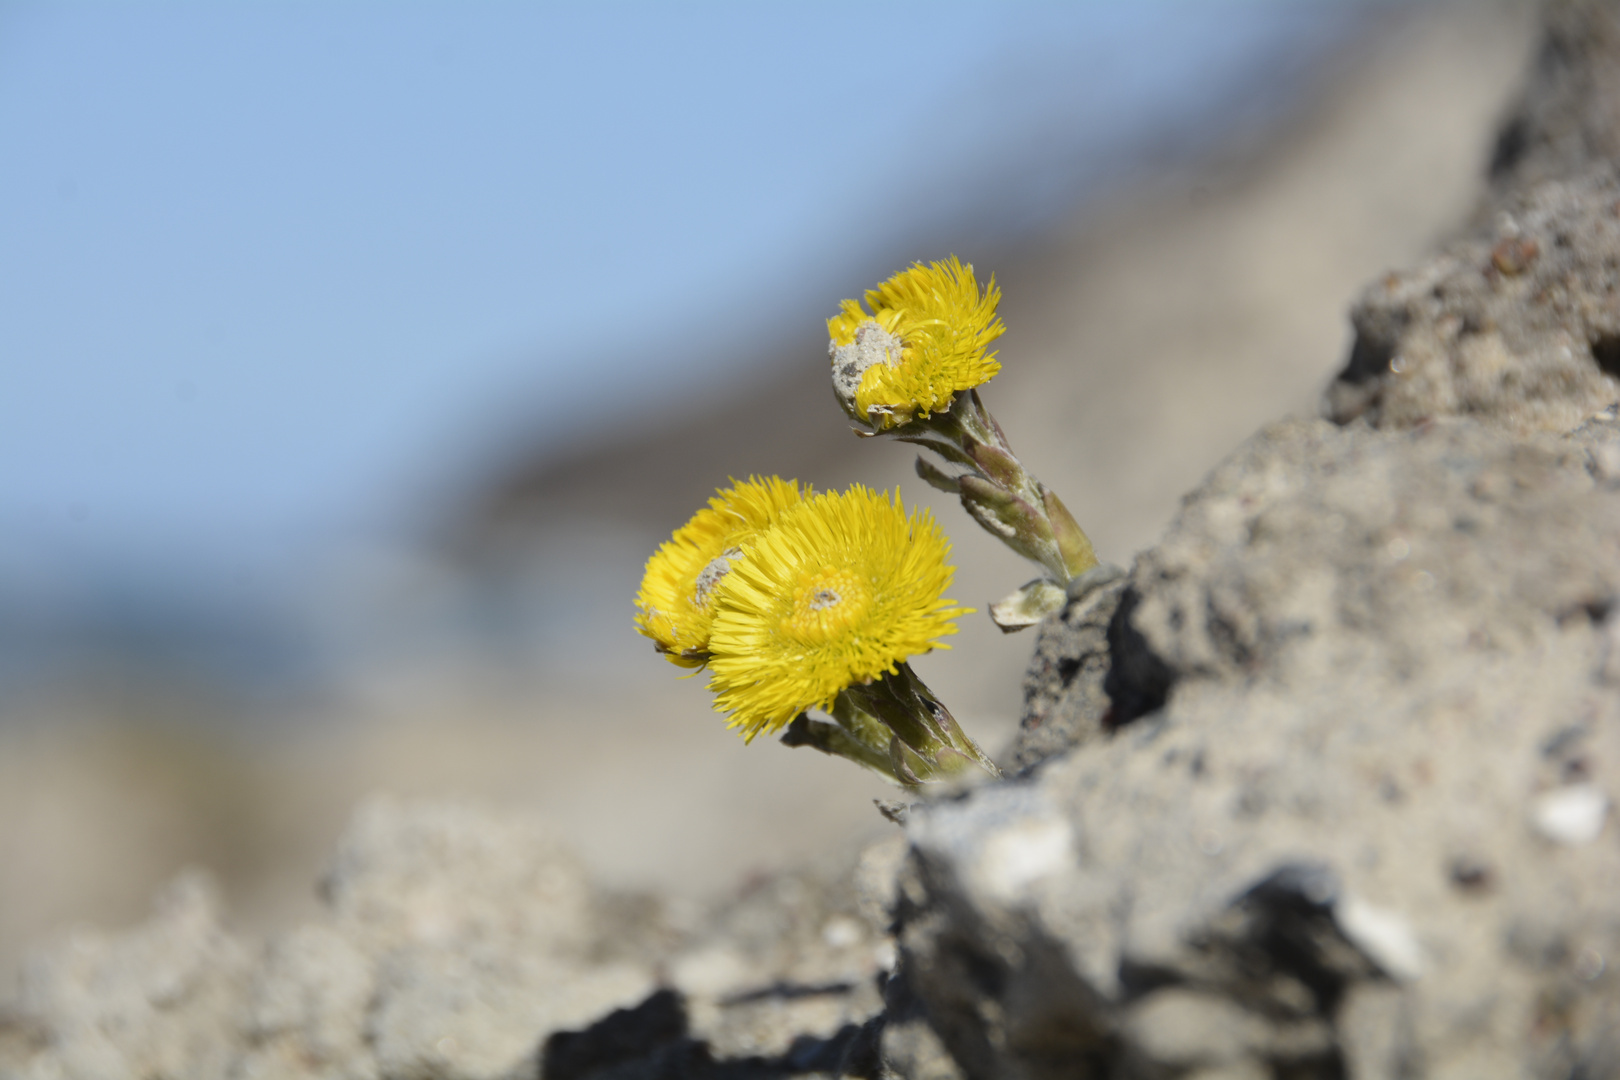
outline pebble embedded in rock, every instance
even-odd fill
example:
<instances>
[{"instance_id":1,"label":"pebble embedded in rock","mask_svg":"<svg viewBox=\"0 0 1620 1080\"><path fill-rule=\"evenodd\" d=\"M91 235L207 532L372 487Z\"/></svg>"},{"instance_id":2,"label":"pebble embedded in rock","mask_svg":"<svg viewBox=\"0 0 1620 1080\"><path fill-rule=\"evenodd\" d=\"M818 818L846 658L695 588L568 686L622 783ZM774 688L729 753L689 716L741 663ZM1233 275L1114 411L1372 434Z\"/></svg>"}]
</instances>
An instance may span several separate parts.
<instances>
[{"instance_id":1,"label":"pebble embedded in rock","mask_svg":"<svg viewBox=\"0 0 1620 1080\"><path fill-rule=\"evenodd\" d=\"M1562 845L1577 846L1588 844L1597 839L1602 832L1609 807L1609 797L1594 784L1578 784L1553 790L1536 798L1531 807L1531 819L1537 831L1547 839Z\"/></svg>"}]
</instances>

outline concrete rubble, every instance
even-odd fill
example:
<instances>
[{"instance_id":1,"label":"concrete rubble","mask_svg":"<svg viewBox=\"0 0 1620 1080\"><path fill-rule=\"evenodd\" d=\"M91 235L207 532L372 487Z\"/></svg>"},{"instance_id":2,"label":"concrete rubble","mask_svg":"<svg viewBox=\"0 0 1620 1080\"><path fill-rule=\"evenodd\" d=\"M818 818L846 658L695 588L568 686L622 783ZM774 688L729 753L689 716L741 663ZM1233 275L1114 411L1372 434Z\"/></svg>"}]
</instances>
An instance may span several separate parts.
<instances>
[{"instance_id":1,"label":"concrete rubble","mask_svg":"<svg viewBox=\"0 0 1620 1080\"><path fill-rule=\"evenodd\" d=\"M1040 629L1009 780L908 808L903 831L840 866L771 877L706 913L600 892L540 825L455 804L374 801L360 810L324 884L324 917L258 946L230 935L204 878L180 878L145 925L121 934L80 934L37 957L15 1012L0 1023L0 1077L633 1078L833 1075L944 1078L1620 1078L1620 191L1620 4L1549 4L1544 52L1498 143L1489 196L1471 228L1423 262L1373 282L1351 311L1357 340L1318 417L1282 419L1255 434L1190 493L1167 534L1118 581L1076 596Z\"/></svg>"},{"instance_id":2,"label":"concrete rubble","mask_svg":"<svg viewBox=\"0 0 1620 1080\"><path fill-rule=\"evenodd\" d=\"M1620 446L1612 409L1570 436L1516 437L1476 423L1440 419L1408 432L1340 428L1324 420L1284 421L1256 435L1193 495L1164 543L1138 560L1111 628L1114 663L1102 681L1056 663L1040 691L1058 701L1045 715L1079 714L1073 752L1051 758L1017 782L917 816L899 916L904 964L947 1044L970 1076L1059 1076L1088 1060L1100 1076L1620 1076L1620 986L1610 966L1620 954L1620 849L1609 815L1620 754L1620 702L1610 669L1620 593L1620 479L1605 464ZM1047 638L1083 644L1084 634L1055 623ZM1071 670L1078 705L1070 709L1061 682Z\"/></svg>"},{"instance_id":3,"label":"concrete rubble","mask_svg":"<svg viewBox=\"0 0 1620 1080\"><path fill-rule=\"evenodd\" d=\"M123 934L83 933L35 957L12 1015L0 1019L0 1076L31 1080L339 1078L515 1078L583 1076L628 1063L715 1069L740 1077L784 1075L814 1064L827 1071L875 1051L867 1022L882 1009L876 976L893 962L893 946L882 933L882 888L892 877L902 849L841 872L778 876L710 911L682 916L649 898L607 895L589 885L576 859L536 821L455 803L377 798L360 807L322 885L325 917L255 945L224 930L218 900L203 874L185 874L160 898L150 922Z\"/></svg>"}]
</instances>

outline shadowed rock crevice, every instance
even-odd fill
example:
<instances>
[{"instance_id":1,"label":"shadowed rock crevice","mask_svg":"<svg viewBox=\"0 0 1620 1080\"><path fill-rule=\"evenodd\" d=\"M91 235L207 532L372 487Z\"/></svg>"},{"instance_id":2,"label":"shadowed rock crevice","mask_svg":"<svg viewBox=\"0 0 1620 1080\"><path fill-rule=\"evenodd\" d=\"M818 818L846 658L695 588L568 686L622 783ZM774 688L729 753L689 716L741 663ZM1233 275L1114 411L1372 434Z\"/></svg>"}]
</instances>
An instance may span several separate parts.
<instances>
[{"instance_id":1,"label":"shadowed rock crevice","mask_svg":"<svg viewBox=\"0 0 1620 1080\"><path fill-rule=\"evenodd\" d=\"M679 993L663 988L632 1008L615 1010L582 1031L559 1031L547 1038L541 1056L539 1080L578 1080L635 1063L646 1069L656 1057L660 1070L685 1071L713 1062L702 1042L690 1038L685 1004Z\"/></svg>"},{"instance_id":2,"label":"shadowed rock crevice","mask_svg":"<svg viewBox=\"0 0 1620 1080\"><path fill-rule=\"evenodd\" d=\"M1590 349L1594 361L1602 372L1612 378L1620 380L1620 333L1600 333L1590 342Z\"/></svg>"},{"instance_id":3,"label":"shadowed rock crevice","mask_svg":"<svg viewBox=\"0 0 1620 1080\"><path fill-rule=\"evenodd\" d=\"M1401 337L1408 320L1405 312L1358 312L1351 318L1355 336L1349 359L1339 378L1343 382L1358 386L1387 375Z\"/></svg>"},{"instance_id":4,"label":"shadowed rock crevice","mask_svg":"<svg viewBox=\"0 0 1620 1080\"><path fill-rule=\"evenodd\" d=\"M1024 707L1018 735L1003 759L1013 770L1026 770L1054 754L1105 734L1112 698L1107 686L1114 651L1110 643L1126 585L1122 579L1080 599L1070 600L1063 610L1043 623L1038 631L1033 658L1023 678Z\"/></svg>"},{"instance_id":5,"label":"shadowed rock crevice","mask_svg":"<svg viewBox=\"0 0 1620 1080\"><path fill-rule=\"evenodd\" d=\"M1103 721L1105 727L1113 731L1163 707L1177 674L1153 651L1133 620L1141 603L1141 593L1127 586L1108 630L1109 664L1103 687L1111 703Z\"/></svg>"},{"instance_id":6,"label":"shadowed rock crevice","mask_svg":"<svg viewBox=\"0 0 1620 1080\"><path fill-rule=\"evenodd\" d=\"M938 1039L965 1076L976 1080L1014 1074L1042 1080L1105 1074L1110 1061L1117 1056L1117 1043L1091 988L1072 973L1062 942L1045 936L1035 925L989 928L963 928L943 919L913 919L906 924L907 956L904 977Z\"/></svg>"},{"instance_id":7,"label":"shadowed rock crevice","mask_svg":"<svg viewBox=\"0 0 1620 1080\"><path fill-rule=\"evenodd\" d=\"M691 1035L683 998L667 988L659 991L633 1008L614 1011L585 1030L558 1032L546 1039L537 1080L785 1080L790 1077L828 1074L873 1080L880 1076L877 1045L881 1024L846 1025L828 1038L801 1036L782 1055L718 1059L708 1043Z\"/></svg>"}]
</instances>

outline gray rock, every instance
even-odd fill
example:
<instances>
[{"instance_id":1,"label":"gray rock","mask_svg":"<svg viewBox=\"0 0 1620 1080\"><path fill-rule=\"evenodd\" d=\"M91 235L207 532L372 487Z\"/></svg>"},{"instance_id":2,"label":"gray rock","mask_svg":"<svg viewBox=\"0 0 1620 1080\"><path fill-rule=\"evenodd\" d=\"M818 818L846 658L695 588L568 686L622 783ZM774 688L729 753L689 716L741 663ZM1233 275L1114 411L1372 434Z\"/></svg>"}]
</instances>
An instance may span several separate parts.
<instances>
[{"instance_id":1,"label":"gray rock","mask_svg":"<svg viewBox=\"0 0 1620 1080\"><path fill-rule=\"evenodd\" d=\"M367 1018L376 985L370 958L332 926L315 925L298 928L270 942L263 956L246 1014L242 1032L247 1045L236 1067L242 1077L286 1077L311 1076L365 1080L378 1076L377 1064L364 1038Z\"/></svg>"},{"instance_id":2,"label":"gray rock","mask_svg":"<svg viewBox=\"0 0 1620 1080\"><path fill-rule=\"evenodd\" d=\"M1326 394L1327 421L1286 421L1258 433L1190 496L1163 543L1141 555L1105 629L1068 610L1042 628L1016 762L1047 764L1024 780L912 813L899 913L902 968L940 1039L969 1076L1618 1077L1620 858L1612 820L1620 765L1620 614L1620 172L1620 5L1551 3L1541 64L1500 140L1484 222L1422 264L1372 284L1351 314L1357 337L1347 366Z\"/></svg>"},{"instance_id":3,"label":"gray rock","mask_svg":"<svg viewBox=\"0 0 1620 1080\"><path fill-rule=\"evenodd\" d=\"M1527 89L1502 126L1490 166L1491 179L1498 190L1522 188L1543 180L1569 177L1596 160L1620 161L1620 17L1607 0L1551 0L1542 5L1543 38Z\"/></svg>"},{"instance_id":4,"label":"gray rock","mask_svg":"<svg viewBox=\"0 0 1620 1080\"><path fill-rule=\"evenodd\" d=\"M964 1080L965 1074L937 1034L921 999L912 988L910 973L906 968L899 968L885 987L885 1005L879 1037L879 1051L884 1077L902 1077L908 1080Z\"/></svg>"},{"instance_id":5,"label":"gray rock","mask_svg":"<svg viewBox=\"0 0 1620 1080\"><path fill-rule=\"evenodd\" d=\"M1416 267L1390 274L1369 287L1351 313L1356 339L1348 364L1326 395L1329 415L1342 423L1359 417L1379 427L1411 427L1436 417L1459 416L1500 424L1517 431L1566 432L1620 397L1620 262L1620 177L1613 162L1604 162L1566 180L1550 180L1502 199L1491 222Z\"/></svg>"},{"instance_id":6,"label":"gray rock","mask_svg":"<svg viewBox=\"0 0 1620 1080\"><path fill-rule=\"evenodd\" d=\"M532 1077L544 1037L645 997L655 986L650 959L599 961L601 939L614 928L595 914L594 897L575 858L532 819L491 814L460 803L410 803L377 798L360 807L325 881L326 915L258 947L221 929L217 903L200 878L185 876L163 897L151 922L120 935L81 935L34 959L10 1030L29 1036L0 1074L22 1078L67 1076L99 1080L155 1076L213 1078Z\"/></svg>"},{"instance_id":7,"label":"gray rock","mask_svg":"<svg viewBox=\"0 0 1620 1080\"><path fill-rule=\"evenodd\" d=\"M376 797L359 807L323 883L324 916L257 945L223 930L217 900L204 877L185 875L160 900L152 921L121 934L81 934L34 958L15 1014L0 1018L0 1078L102 1080L145 1077L330 1080L534 1078L547 1068L560 1077L724 1077L730 1080L822 1073L876 1075L882 980L894 958L886 911L905 846L898 839L872 848L858 863L765 877L679 927L653 899L606 895L589 885L576 858L537 820L454 802L411 802Z\"/></svg>"},{"instance_id":8,"label":"gray rock","mask_svg":"<svg viewBox=\"0 0 1620 1080\"><path fill-rule=\"evenodd\" d=\"M1360 417L1380 427L1408 427L1441 416L1464 416L1521 431L1565 432L1616 400L1620 367L1620 45L1620 8L1610 0L1552 0L1544 5L1542 47L1527 87L1500 132L1491 167L1494 195L1481 209L1477 227L1417 266L1393 273L1370 285L1351 313L1356 338L1348 363L1327 393L1327 414L1341 423Z\"/></svg>"},{"instance_id":9,"label":"gray rock","mask_svg":"<svg viewBox=\"0 0 1620 1080\"><path fill-rule=\"evenodd\" d=\"M123 1077L171 1076L177 1080L206 1080L228 1074L232 1048L213 1034L228 1029L247 998L251 954L220 926L217 891L201 872L182 873L158 898L152 920L131 933L116 935L87 931L72 935L51 954L34 958L25 969L14 1025L29 1030L34 1051L6 1063L5 1075L25 1080L116 1080Z\"/></svg>"},{"instance_id":10,"label":"gray rock","mask_svg":"<svg viewBox=\"0 0 1620 1080\"><path fill-rule=\"evenodd\" d=\"M1072 600L1041 625L1031 663L1023 679L1024 707L1017 738L1002 759L1013 772L1026 770L1052 755L1104 734L1104 718L1112 705L1103 685L1111 666L1108 632L1125 590L1124 579Z\"/></svg>"},{"instance_id":11,"label":"gray rock","mask_svg":"<svg viewBox=\"0 0 1620 1080\"><path fill-rule=\"evenodd\" d=\"M1188 501L1164 542L1138 559L1118 621L1168 680L1134 692L1163 702L1046 766L1036 777L914 813L901 933L904 960L940 1036L970 1076L1166 1076L1213 1068L1305 1075L1554 1076L1620 1074L1607 1026L1620 992L1609 965L1620 952L1620 850L1608 820L1584 844L1553 843L1534 826L1537 800L1576 788L1620 794L1620 700L1604 685L1610 614L1620 602L1620 487L1591 467L1609 444L1602 420L1576 438L1527 437L1457 420L1393 434L1302 419L1271 426L1236 453Z\"/></svg>"}]
</instances>

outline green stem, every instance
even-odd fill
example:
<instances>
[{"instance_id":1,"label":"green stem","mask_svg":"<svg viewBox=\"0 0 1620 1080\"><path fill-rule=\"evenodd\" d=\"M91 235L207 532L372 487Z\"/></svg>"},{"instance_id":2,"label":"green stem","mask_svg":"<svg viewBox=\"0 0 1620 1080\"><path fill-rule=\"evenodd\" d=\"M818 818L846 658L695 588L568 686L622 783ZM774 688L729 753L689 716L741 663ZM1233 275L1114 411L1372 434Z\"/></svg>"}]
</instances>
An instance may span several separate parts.
<instances>
[{"instance_id":1,"label":"green stem","mask_svg":"<svg viewBox=\"0 0 1620 1080\"><path fill-rule=\"evenodd\" d=\"M876 772L892 782L899 783L886 747L880 751L861 739L854 736L842 726L813 719L802 712L787 728L780 740L783 745L791 747L810 746L826 754L845 758Z\"/></svg>"},{"instance_id":2,"label":"green stem","mask_svg":"<svg viewBox=\"0 0 1620 1080\"><path fill-rule=\"evenodd\" d=\"M894 437L923 447L970 471L957 480L964 508L987 529L1022 555L1041 565L1059 582L1065 585L1099 564L1089 539L1059 498L1029 473L1009 447L1005 435L974 389L957 395L949 410L924 417L895 430Z\"/></svg>"},{"instance_id":3,"label":"green stem","mask_svg":"<svg viewBox=\"0 0 1620 1080\"><path fill-rule=\"evenodd\" d=\"M887 674L867 684L854 684L840 692L829 711L832 724L802 714L790 724L781 741L787 746L811 746L830 755L845 757L905 787L947 780L975 764L993 777L1000 778L1000 769L964 732L951 714L904 662L893 675Z\"/></svg>"}]
</instances>

